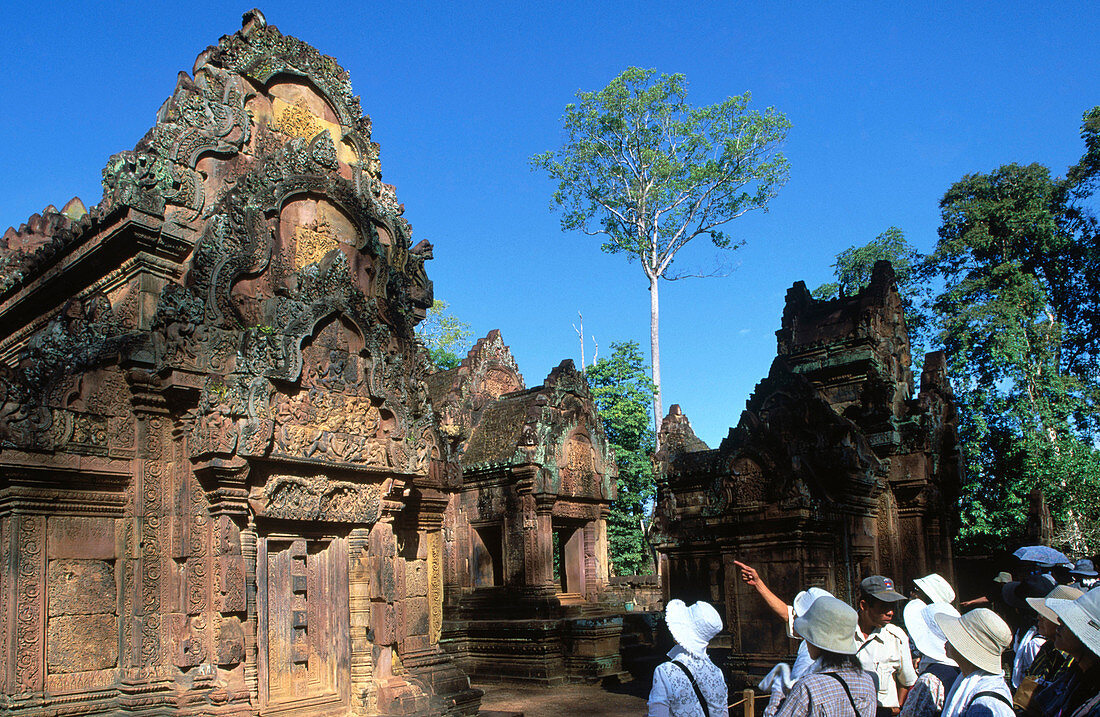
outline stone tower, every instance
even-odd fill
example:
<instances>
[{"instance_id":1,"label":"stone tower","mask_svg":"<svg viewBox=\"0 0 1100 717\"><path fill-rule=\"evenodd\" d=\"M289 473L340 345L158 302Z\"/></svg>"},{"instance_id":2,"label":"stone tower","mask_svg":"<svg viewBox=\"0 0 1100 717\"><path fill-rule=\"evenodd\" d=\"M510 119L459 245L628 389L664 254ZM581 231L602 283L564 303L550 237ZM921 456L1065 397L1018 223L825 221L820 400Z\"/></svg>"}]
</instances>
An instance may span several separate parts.
<instances>
[{"instance_id":1,"label":"stone tower","mask_svg":"<svg viewBox=\"0 0 1100 717\"><path fill-rule=\"evenodd\" d=\"M695 436L679 406L673 406L662 425L656 523L652 535L659 553L665 598L707 599L724 612L727 629L719 643L730 650L729 667L735 679L765 673L776 661L787 660L796 647L753 590L740 581L734 559L756 566L773 592L788 600L813 584L850 602L862 577L883 573L903 585L934 570L952 580L953 507L960 486L954 404L940 352L926 356L919 393L913 397L905 316L889 263L878 263L869 286L857 295L826 301L815 301L801 281L789 289L778 340L778 354L767 377L757 385L738 423L713 451Z\"/></svg>"}]
</instances>

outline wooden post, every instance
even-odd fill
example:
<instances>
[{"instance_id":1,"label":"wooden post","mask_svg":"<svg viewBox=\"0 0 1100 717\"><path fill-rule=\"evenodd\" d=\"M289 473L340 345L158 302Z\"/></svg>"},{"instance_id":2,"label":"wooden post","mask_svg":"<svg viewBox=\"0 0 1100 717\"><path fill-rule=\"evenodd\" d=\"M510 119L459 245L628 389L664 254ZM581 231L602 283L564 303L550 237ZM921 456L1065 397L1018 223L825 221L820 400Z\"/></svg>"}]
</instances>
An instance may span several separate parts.
<instances>
[{"instance_id":1,"label":"wooden post","mask_svg":"<svg viewBox=\"0 0 1100 717\"><path fill-rule=\"evenodd\" d=\"M751 688L743 690L743 717L755 717L755 709L754 705L755 697L755 693Z\"/></svg>"}]
</instances>

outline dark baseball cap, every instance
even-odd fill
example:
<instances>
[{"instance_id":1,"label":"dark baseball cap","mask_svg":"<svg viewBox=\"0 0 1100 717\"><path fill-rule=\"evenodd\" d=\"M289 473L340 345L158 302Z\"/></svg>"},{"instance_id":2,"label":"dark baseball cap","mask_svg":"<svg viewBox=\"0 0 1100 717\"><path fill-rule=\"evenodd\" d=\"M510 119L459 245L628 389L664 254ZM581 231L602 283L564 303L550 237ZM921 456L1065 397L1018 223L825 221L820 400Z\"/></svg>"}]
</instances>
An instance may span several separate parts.
<instances>
[{"instance_id":1,"label":"dark baseball cap","mask_svg":"<svg viewBox=\"0 0 1100 717\"><path fill-rule=\"evenodd\" d=\"M872 575L862 580L860 584L860 588L862 592L884 602L893 602L907 600L905 596L895 591L894 584L892 580L883 576L877 575Z\"/></svg>"}]
</instances>

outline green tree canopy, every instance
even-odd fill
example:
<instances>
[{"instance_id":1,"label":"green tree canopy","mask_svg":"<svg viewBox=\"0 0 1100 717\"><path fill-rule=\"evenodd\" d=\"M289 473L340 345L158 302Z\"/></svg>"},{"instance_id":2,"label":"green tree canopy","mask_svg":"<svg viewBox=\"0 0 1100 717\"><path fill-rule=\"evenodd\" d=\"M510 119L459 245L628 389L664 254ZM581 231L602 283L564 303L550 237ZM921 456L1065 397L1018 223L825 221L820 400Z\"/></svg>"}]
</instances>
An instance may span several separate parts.
<instances>
[{"instance_id":1,"label":"green tree canopy","mask_svg":"<svg viewBox=\"0 0 1100 717\"><path fill-rule=\"evenodd\" d=\"M651 312L651 350L654 420L661 421L658 280L685 277L669 273L676 255L689 241L704 235L717 247L731 249L740 246L722 230L725 224L753 209L764 209L788 177L788 162L779 151L791 124L776 109L749 110L749 93L701 108L687 104L687 79L681 74L655 76L655 70L630 67L599 91L577 93L578 102L567 105L563 120L566 138L563 148L531 157L532 167L546 171L559 184L550 207L562 210L561 229L603 237L603 251L626 254L628 261L638 260L649 283Z\"/></svg>"},{"instance_id":2,"label":"green tree canopy","mask_svg":"<svg viewBox=\"0 0 1100 717\"><path fill-rule=\"evenodd\" d=\"M894 269L895 278L905 311L907 328L915 364L919 362L926 343L928 324L927 314L922 310L921 298L925 296L926 285L923 281L922 265L923 257L908 241L903 231L895 226L891 226L868 243L860 246L852 246L839 253L833 266L836 281L824 283L813 290L812 295L817 299L822 300L854 295L869 285L874 265L881 260L890 261Z\"/></svg>"},{"instance_id":3,"label":"green tree canopy","mask_svg":"<svg viewBox=\"0 0 1100 717\"><path fill-rule=\"evenodd\" d=\"M608 521L609 554L615 573L619 575L652 572L651 554L640 524L655 493L651 456L655 445L655 436L648 415L653 389L638 342L613 342L611 357L598 359L587 369L586 374L599 414L614 452L619 472L617 498L611 505Z\"/></svg>"},{"instance_id":4,"label":"green tree canopy","mask_svg":"<svg viewBox=\"0 0 1100 717\"><path fill-rule=\"evenodd\" d=\"M1049 499L1065 545L1076 550L1084 546L1083 536L1100 525L1100 503L1081 503L1081 496L1095 495L1100 479L1095 443L1100 403L1100 283L1097 223L1090 207L1100 163L1100 106L1085 114L1082 131L1086 155L1061 178L1042 165L1007 164L993 171L965 176L948 190L941 202L942 223L938 244L924 265L929 278L943 283L932 305L960 408L960 436L967 472L963 495L963 543L1021 534L1025 515L1021 508L1033 487L1041 487Z\"/></svg>"},{"instance_id":5,"label":"green tree canopy","mask_svg":"<svg viewBox=\"0 0 1100 717\"><path fill-rule=\"evenodd\" d=\"M428 350L431 360L439 369L444 370L458 366L469 347L469 341L473 334L469 324L459 319L448 311L449 306L447 302L436 299L428 310L425 319L416 327L417 334Z\"/></svg>"}]
</instances>

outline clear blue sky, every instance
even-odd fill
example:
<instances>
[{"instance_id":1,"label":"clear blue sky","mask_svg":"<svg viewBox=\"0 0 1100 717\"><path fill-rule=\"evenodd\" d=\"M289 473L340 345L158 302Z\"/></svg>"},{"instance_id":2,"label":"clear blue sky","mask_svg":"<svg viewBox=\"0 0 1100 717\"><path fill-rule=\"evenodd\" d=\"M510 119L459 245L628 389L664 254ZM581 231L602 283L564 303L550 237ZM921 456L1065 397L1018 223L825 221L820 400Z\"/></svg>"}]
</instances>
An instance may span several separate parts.
<instances>
[{"instance_id":1,"label":"clear blue sky","mask_svg":"<svg viewBox=\"0 0 1100 717\"><path fill-rule=\"evenodd\" d=\"M819 3L485 2L266 3L261 8L270 23L337 58L348 71L382 148L383 177L396 186L416 238L433 242L436 259L427 266L437 294L480 335L499 327L531 386L563 358L580 359L574 324L578 310L605 355L613 341L637 339L648 352L648 293L639 267L600 253L595 239L563 232L548 206L552 183L528 169L527 157L561 144L560 115L577 90L599 89L629 64L688 75L691 101L705 105L751 89L757 106L776 106L794 123L786 149L792 177L767 212L731 223L731 234L747 244L729 257L737 268L729 277L664 284L662 296L662 356L665 404L681 403L699 435L714 447L737 421L747 397L771 364L786 289L800 279L812 287L829 279L835 254L897 224L922 251L935 244L939 197L960 176L1011 162L1042 162L1060 173L1081 155L1080 114L1100 101L1100 7L1094 2L1024 3ZM101 199L100 171L111 153L131 148L153 123L155 112L200 51L240 27L240 14L251 6L222 3L96 3L4 2L5 67L0 76L0 166L6 179L0 197L0 225L18 224L32 213L77 195L90 205ZM682 266L708 267L716 251L703 244L683 253Z\"/></svg>"}]
</instances>

